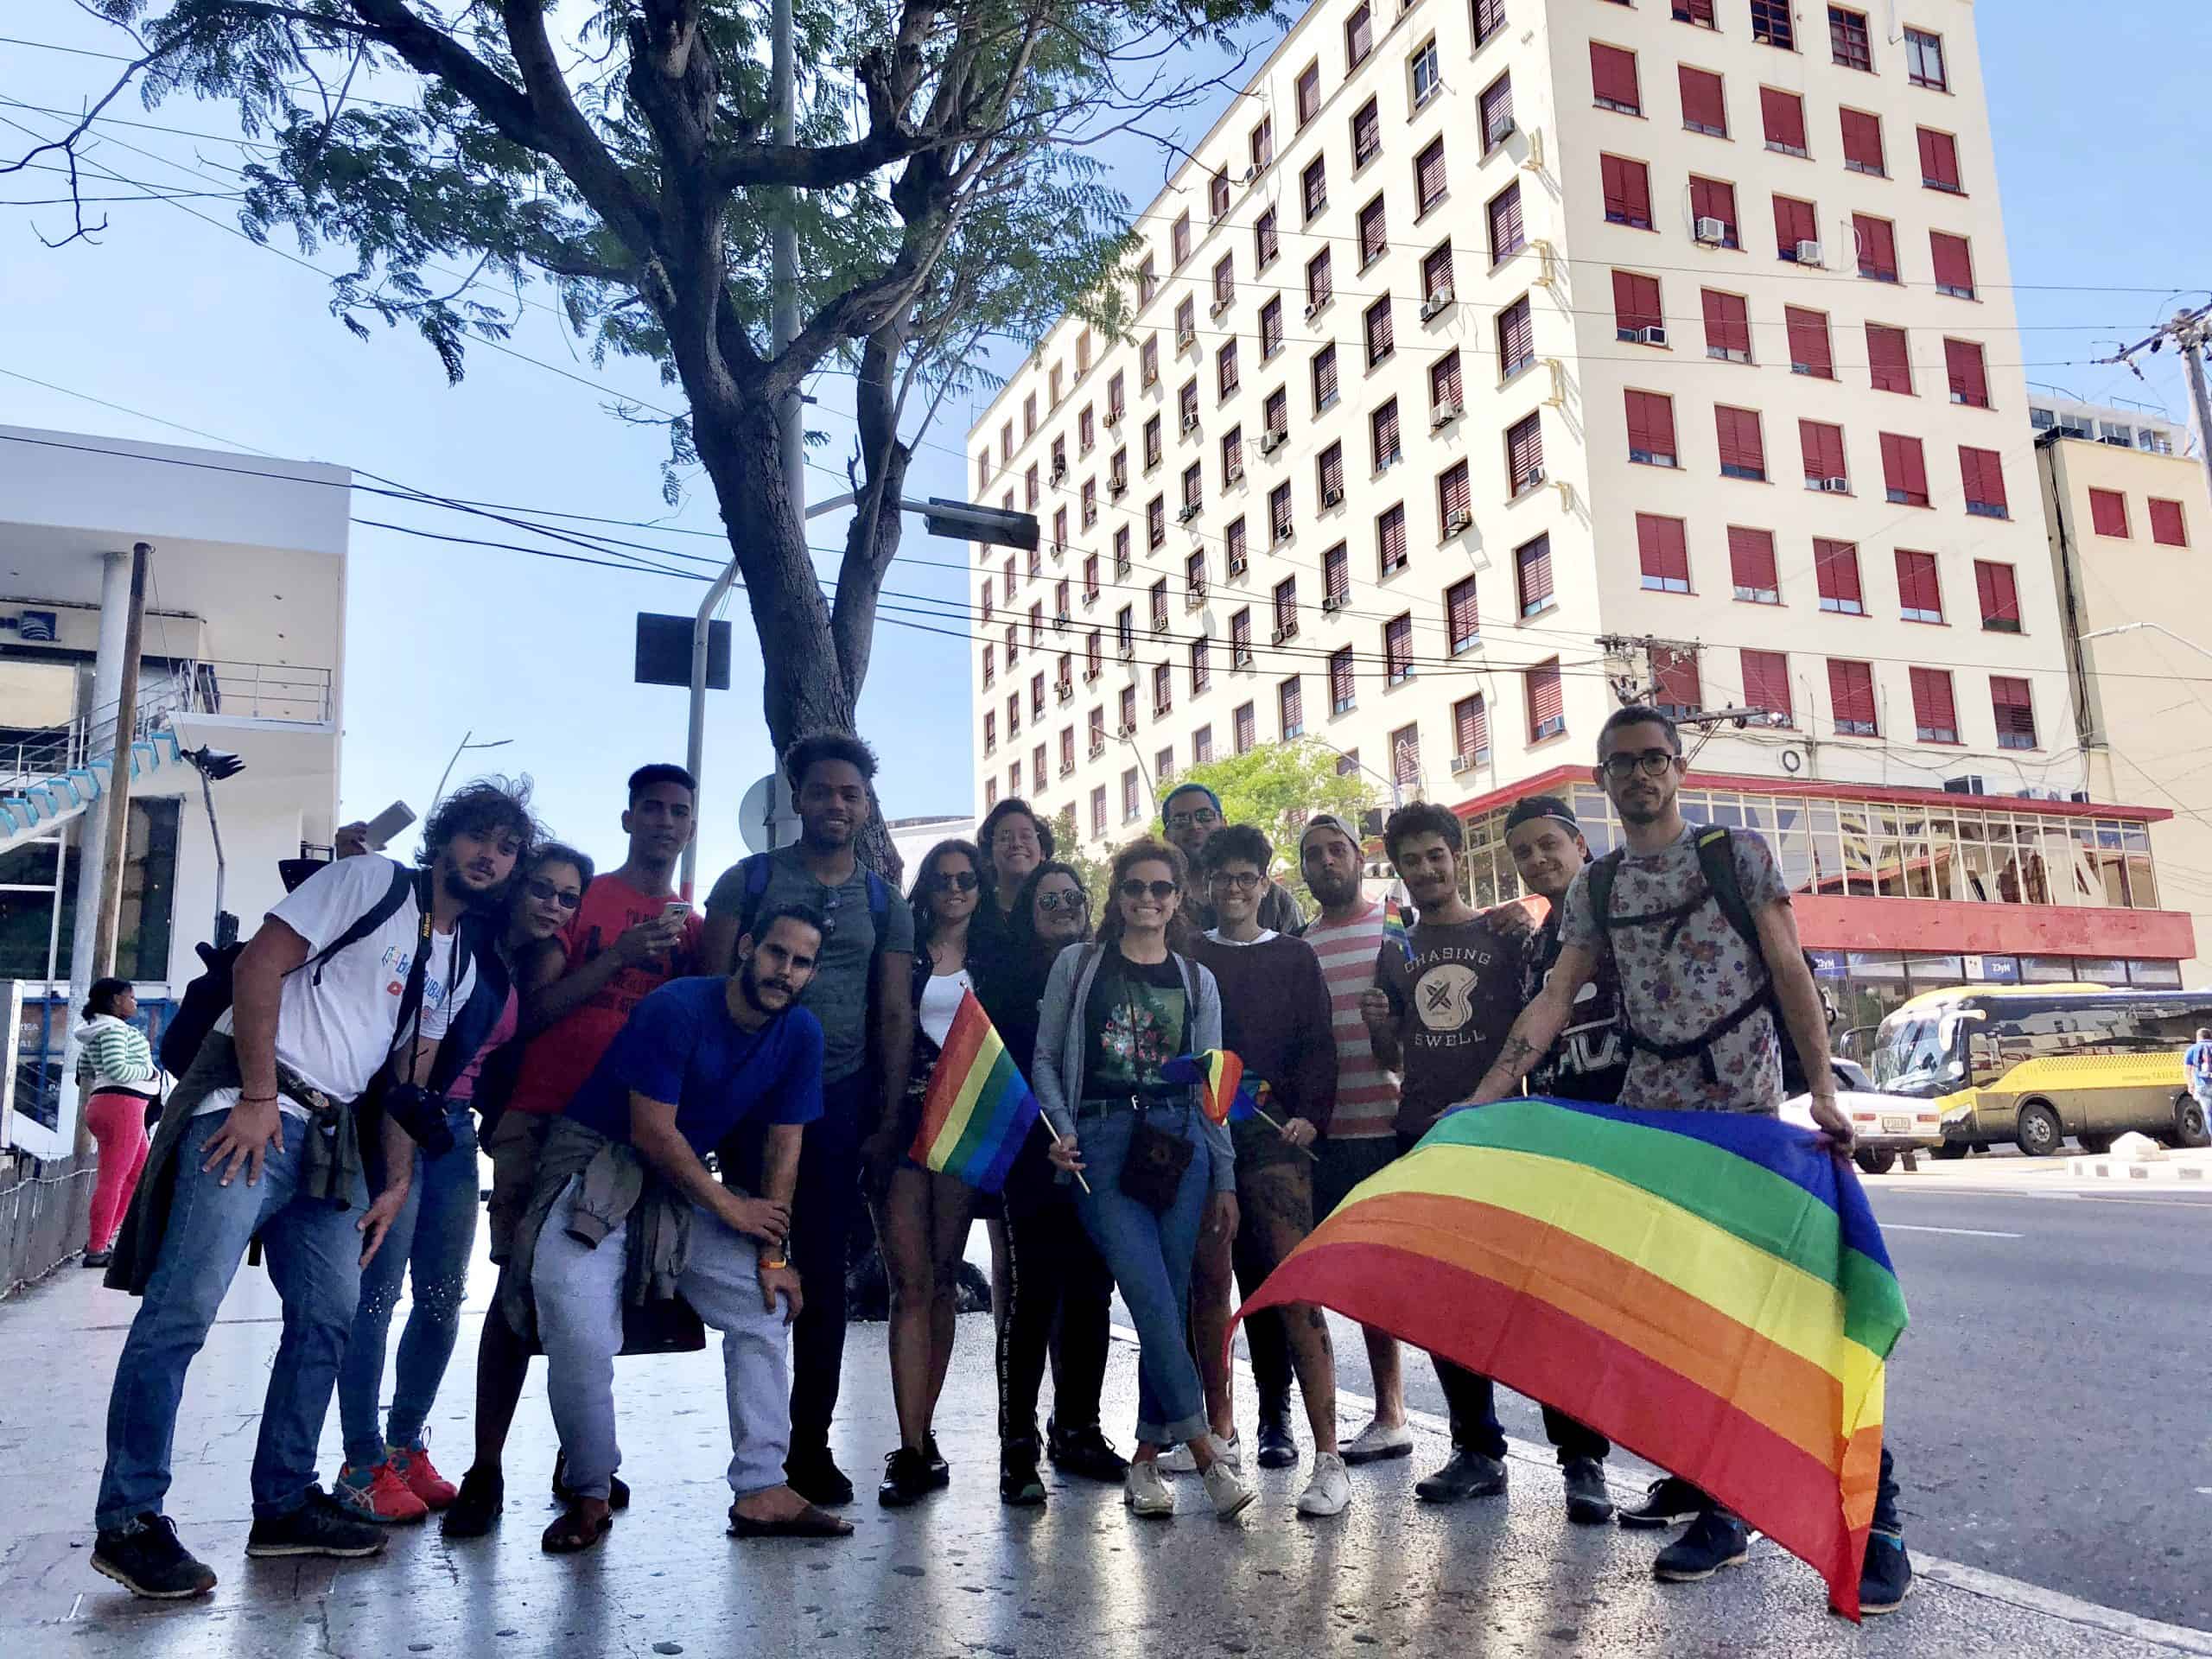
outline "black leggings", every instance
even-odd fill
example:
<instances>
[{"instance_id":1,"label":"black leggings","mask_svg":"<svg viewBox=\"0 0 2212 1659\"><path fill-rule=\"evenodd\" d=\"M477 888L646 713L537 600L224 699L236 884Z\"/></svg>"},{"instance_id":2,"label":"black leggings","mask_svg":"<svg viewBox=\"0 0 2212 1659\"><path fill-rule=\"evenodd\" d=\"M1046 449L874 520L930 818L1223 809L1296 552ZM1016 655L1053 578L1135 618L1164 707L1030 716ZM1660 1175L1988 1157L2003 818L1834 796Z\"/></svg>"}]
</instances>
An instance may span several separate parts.
<instances>
[{"instance_id":1,"label":"black leggings","mask_svg":"<svg viewBox=\"0 0 2212 1659\"><path fill-rule=\"evenodd\" d=\"M1071 1199L1055 1195L1033 1205L1017 1203L1010 1192L1006 1220L1007 1283L1004 1288L1007 1314L999 1332L996 1355L1001 1443L1036 1440L1038 1397L1057 1327L1058 1345L1053 1421L1061 1431L1096 1427L1109 1341L1109 1324L1113 1284L1110 1273L1085 1232Z\"/></svg>"}]
</instances>

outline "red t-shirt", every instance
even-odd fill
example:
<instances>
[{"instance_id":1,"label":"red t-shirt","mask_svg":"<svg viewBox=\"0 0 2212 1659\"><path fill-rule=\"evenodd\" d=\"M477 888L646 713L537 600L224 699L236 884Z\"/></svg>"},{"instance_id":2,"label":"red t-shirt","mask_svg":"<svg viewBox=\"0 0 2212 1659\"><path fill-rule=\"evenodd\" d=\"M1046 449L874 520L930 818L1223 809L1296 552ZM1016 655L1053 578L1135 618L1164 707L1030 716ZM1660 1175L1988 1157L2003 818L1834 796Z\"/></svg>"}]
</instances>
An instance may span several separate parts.
<instances>
[{"instance_id":1,"label":"red t-shirt","mask_svg":"<svg viewBox=\"0 0 2212 1659\"><path fill-rule=\"evenodd\" d=\"M681 948L674 956L620 968L592 997L530 1042L509 1104L510 1109L542 1116L558 1113L586 1080L639 1001L667 981L691 972L704 923L696 912L686 916ZM658 916L671 899L648 897L612 874L595 877L586 891L576 914L562 938L566 953L564 976L595 957L629 927Z\"/></svg>"}]
</instances>

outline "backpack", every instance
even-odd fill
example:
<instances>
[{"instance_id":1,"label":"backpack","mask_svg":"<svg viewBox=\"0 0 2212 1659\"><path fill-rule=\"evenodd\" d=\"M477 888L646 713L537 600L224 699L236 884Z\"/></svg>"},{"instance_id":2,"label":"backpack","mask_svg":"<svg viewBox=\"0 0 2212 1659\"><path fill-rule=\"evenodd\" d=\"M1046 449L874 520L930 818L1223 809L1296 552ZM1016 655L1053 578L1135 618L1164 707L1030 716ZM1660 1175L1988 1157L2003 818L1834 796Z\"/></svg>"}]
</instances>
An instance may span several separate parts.
<instances>
[{"instance_id":1,"label":"backpack","mask_svg":"<svg viewBox=\"0 0 2212 1659\"><path fill-rule=\"evenodd\" d=\"M1696 854L1707 893L1695 895L1683 906L1654 914L1617 918L1611 912L1611 891L1626 849L1618 848L1593 861L1589 868L1591 912L1601 932L1608 936L1618 924L1669 923L1669 940L1709 893L1732 926L1764 967L1764 956L1756 921L1742 892L1727 827L1706 825L1696 831ZM1772 975L1767 972L1763 985L1751 998L1687 1044L1659 1044L1638 1036L1628 1017L1627 997L1622 999L1623 1020L1631 1046L1670 1060L1700 1055L1711 1078L1710 1046L1764 1008L1770 1014L1778 1041L1785 1097L1807 1091L1810 1082L1776 992ZM1804 957L1809 972L1814 964L1808 953Z\"/></svg>"},{"instance_id":2,"label":"backpack","mask_svg":"<svg viewBox=\"0 0 2212 1659\"><path fill-rule=\"evenodd\" d=\"M739 867L743 875L743 894L739 913L741 936L749 932L772 872L772 854L755 854L741 861ZM864 865L859 866L865 880L874 941L871 961L882 951L886 931L886 919L894 895L889 885L877 873ZM870 983L872 990L874 978L871 972Z\"/></svg>"},{"instance_id":3,"label":"backpack","mask_svg":"<svg viewBox=\"0 0 2212 1659\"><path fill-rule=\"evenodd\" d=\"M216 947L202 941L194 947L206 969L190 982L163 1029L158 1052L160 1065L174 1077L182 1077L220 1016L232 1006L234 964L244 944ZM333 942L291 971L296 972L313 966L319 983L322 964L340 951L373 934L395 914L409 897L416 872L387 860L391 878L386 892Z\"/></svg>"}]
</instances>

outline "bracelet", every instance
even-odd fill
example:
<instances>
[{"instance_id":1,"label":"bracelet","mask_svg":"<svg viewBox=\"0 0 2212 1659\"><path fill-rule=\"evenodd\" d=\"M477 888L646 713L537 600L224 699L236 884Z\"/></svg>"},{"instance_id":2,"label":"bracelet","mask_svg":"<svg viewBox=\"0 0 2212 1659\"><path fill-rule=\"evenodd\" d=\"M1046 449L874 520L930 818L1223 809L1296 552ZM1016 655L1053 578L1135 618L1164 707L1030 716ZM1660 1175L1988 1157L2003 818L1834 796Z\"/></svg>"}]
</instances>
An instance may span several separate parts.
<instances>
[{"instance_id":1,"label":"bracelet","mask_svg":"<svg viewBox=\"0 0 2212 1659\"><path fill-rule=\"evenodd\" d=\"M277 1102L282 1098L280 1092L258 1096L248 1095L242 1092L239 1097L239 1103L267 1103Z\"/></svg>"},{"instance_id":2,"label":"bracelet","mask_svg":"<svg viewBox=\"0 0 2212 1659\"><path fill-rule=\"evenodd\" d=\"M765 1270L787 1270L790 1265L787 1258L770 1258L763 1256L759 1262L760 1268Z\"/></svg>"}]
</instances>

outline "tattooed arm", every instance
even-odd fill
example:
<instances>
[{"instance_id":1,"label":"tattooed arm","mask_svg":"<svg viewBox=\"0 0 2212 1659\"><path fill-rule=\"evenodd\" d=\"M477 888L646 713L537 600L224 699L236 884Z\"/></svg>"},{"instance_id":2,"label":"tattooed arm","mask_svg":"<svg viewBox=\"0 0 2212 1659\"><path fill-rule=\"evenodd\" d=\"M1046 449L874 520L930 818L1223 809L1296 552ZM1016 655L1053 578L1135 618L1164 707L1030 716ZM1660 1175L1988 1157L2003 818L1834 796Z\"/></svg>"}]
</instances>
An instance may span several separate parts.
<instances>
[{"instance_id":1,"label":"tattooed arm","mask_svg":"<svg viewBox=\"0 0 2212 1659\"><path fill-rule=\"evenodd\" d=\"M1585 948L1567 944L1537 995L1515 1022L1497 1057L1471 1097L1471 1103L1486 1103L1517 1091L1528 1072L1551 1046L1570 1015L1577 995L1595 973L1596 957Z\"/></svg>"}]
</instances>

